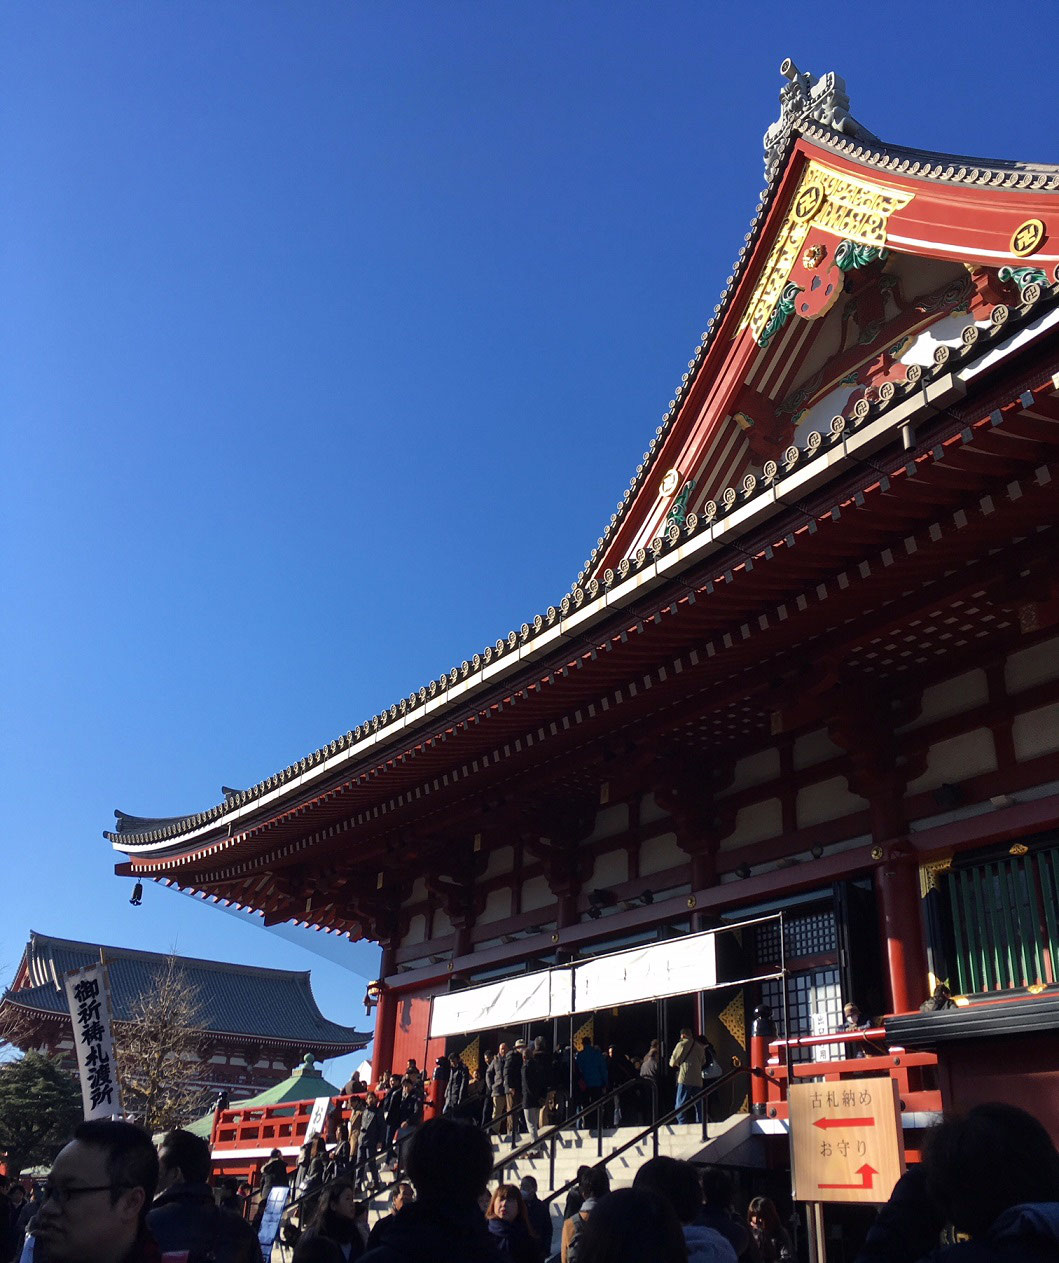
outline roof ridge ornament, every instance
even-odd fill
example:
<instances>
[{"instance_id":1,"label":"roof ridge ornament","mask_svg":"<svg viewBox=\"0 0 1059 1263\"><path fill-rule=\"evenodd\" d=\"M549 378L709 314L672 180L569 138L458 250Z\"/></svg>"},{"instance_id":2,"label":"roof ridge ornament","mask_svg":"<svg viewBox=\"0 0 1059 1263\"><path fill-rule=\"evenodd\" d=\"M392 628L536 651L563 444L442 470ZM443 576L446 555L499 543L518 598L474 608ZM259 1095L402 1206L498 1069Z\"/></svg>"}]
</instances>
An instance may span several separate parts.
<instances>
[{"instance_id":1,"label":"roof ridge ornament","mask_svg":"<svg viewBox=\"0 0 1059 1263\"><path fill-rule=\"evenodd\" d=\"M853 118L849 111L850 103L844 79L835 72L829 72L819 77L800 71L791 58L786 58L779 71L788 81L781 89L779 96L781 109L780 118L768 128L764 136L766 175L770 181L775 175L791 137L808 123L818 122L837 132L862 140L878 140L874 135Z\"/></svg>"}]
</instances>

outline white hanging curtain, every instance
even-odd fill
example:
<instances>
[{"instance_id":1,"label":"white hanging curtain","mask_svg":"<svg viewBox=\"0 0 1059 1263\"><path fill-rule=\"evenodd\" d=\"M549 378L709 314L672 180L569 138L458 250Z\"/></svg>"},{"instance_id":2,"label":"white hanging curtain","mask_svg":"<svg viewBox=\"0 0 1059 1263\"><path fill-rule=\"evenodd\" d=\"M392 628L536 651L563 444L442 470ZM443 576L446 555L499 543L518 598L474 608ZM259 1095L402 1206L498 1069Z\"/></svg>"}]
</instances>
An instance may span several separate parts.
<instances>
[{"instance_id":1,"label":"white hanging curtain","mask_svg":"<svg viewBox=\"0 0 1059 1263\"><path fill-rule=\"evenodd\" d=\"M429 1037L433 1038L512 1026L670 996L713 989L718 986L714 930L599 956L578 965L514 976L497 982L433 997Z\"/></svg>"}]
</instances>

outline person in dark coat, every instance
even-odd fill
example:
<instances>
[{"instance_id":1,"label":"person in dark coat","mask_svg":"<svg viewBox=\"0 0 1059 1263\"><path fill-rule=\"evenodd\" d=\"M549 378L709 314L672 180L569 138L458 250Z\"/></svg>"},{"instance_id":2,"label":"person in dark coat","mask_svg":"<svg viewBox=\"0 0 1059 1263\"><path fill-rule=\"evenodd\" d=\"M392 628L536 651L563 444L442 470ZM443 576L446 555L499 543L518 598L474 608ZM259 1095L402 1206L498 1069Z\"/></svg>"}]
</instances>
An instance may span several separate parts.
<instances>
[{"instance_id":1,"label":"person in dark coat","mask_svg":"<svg viewBox=\"0 0 1059 1263\"><path fill-rule=\"evenodd\" d=\"M358 1136L354 1177L355 1186L363 1187L370 1173L372 1188L380 1183L376 1157L378 1150L386 1138L386 1128L381 1100L376 1092L369 1092L366 1097Z\"/></svg>"},{"instance_id":2,"label":"person in dark coat","mask_svg":"<svg viewBox=\"0 0 1059 1263\"><path fill-rule=\"evenodd\" d=\"M576 1175L577 1183L570 1189L565 1200L562 1217L564 1222L569 1219L582 1208L585 1198L582 1187L592 1167L586 1164L582 1164L578 1167Z\"/></svg>"},{"instance_id":3,"label":"person in dark coat","mask_svg":"<svg viewBox=\"0 0 1059 1263\"><path fill-rule=\"evenodd\" d=\"M451 1115L457 1113L466 1093L470 1080L470 1075L468 1069L457 1054L453 1052L449 1058L450 1069L448 1078L445 1085L444 1106L444 1113Z\"/></svg>"},{"instance_id":4,"label":"person in dark coat","mask_svg":"<svg viewBox=\"0 0 1059 1263\"><path fill-rule=\"evenodd\" d=\"M552 1082L552 1061L543 1038L539 1036L534 1039L534 1047L530 1056L525 1059L522 1070L522 1097L526 1120L531 1137L536 1141L541 1123L541 1112L545 1104Z\"/></svg>"},{"instance_id":5,"label":"person in dark coat","mask_svg":"<svg viewBox=\"0 0 1059 1263\"><path fill-rule=\"evenodd\" d=\"M272 1188L282 1185L288 1185L290 1177L287 1166L279 1149L272 1149L269 1160L261 1167L260 1176L260 1189L262 1201L266 1201Z\"/></svg>"},{"instance_id":6,"label":"person in dark coat","mask_svg":"<svg viewBox=\"0 0 1059 1263\"><path fill-rule=\"evenodd\" d=\"M407 1075L402 1084L402 1089L397 1112L398 1124L394 1142L397 1153L396 1170L400 1170L403 1165L405 1148L415 1130L422 1123L424 1105L422 1097L414 1080Z\"/></svg>"},{"instance_id":7,"label":"person in dark coat","mask_svg":"<svg viewBox=\"0 0 1059 1263\"><path fill-rule=\"evenodd\" d=\"M502 1257L512 1263L538 1263L538 1250L519 1188L513 1184L501 1184L495 1189L486 1212L486 1222L495 1244Z\"/></svg>"},{"instance_id":8,"label":"person in dark coat","mask_svg":"<svg viewBox=\"0 0 1059 1263\"><path fill-rule=\"evenodd\" d=\"M387 1159L392 1160L394 1152L394 1142L400 1122L400 1117L402 1090L401 1080L395 1075L391 1075L389 1079L389 1085L382 1103L382 1108L386 1137L386 1145Z\"/></svg>"},{"instance_id":9,"label":"person in dark coat","mask_svg":"<svg viewBox=\"0 0 1059 1263\"><path fill-rule=\"evenodd\" d=\"M364 1253L365 1245L357 1225L357 1219L362 1209L357 1203L354 1186L351 1181L342 1179L332 1182L319 1199L317 1211L307 1230L303 1232L294 1250L293 1263L352 1263Z\"/></svg>"},{"instance_id":10,"label":"person in dark coat","mask_svg":"<svg viewBox=\"0 0 1059 1263\"><path fill-rule=\"evenodd\" d=\"M614 1090L636 1078L636 1074L627 1057L614 1045L609 1045L606 1057L608 1076L608 1090ZM639 1121L634 1089L630 1088L614 1098L612 1104L612 1120L614 1128L620 1126L624 1123L629 1126Z\"/></svg>"},{"instance_id":11,"label":"person in dark coat","mask_svg":"<svg viewBox=\"0 0 1059 1263\"><path fill-rule=\"evenodd\" d=\"M522 1076L524 1061L525 1040L521 1039L516 1040L513 1048L506 1054L503 1065L503 1083L505 1095L505 1109L510 1113L505 1126L508 1134L517 1135L521 1129L522 1111L518 1108L522 1101Z\"/></svg>"},{"instance_id":12,"label":"person in dark coat","mask_svg":"<svg viewBox=\"0 0 1059 1263\"><path fill-rule=\"evenodd\" d=\"M644 1116L649 1117L652 1121L658 1117L660 1112L660 1094L663 1080L659 1041L656 1039L651 1041L649 1048L641 1063L639 1073L643 1089L641 1097L644 1108Z\"/></svg>"},{"instance_id":13,"label":"person in dark coat","mask_svg":"<svg viewBox=\"0 0 1059 1263\"><path fill-rule=\"evenodd\" d=\"M539 1199L537 1180L531 1175L525 1175L520 1182L520 1188L531 1230L536 1240L538 1259L543 1263L552 1253L553 1226L549 1205Z\"/></svg>"},{"instance_id":14,"label":"person in dark coat","mask_svg":"<svg viewBox=\"0 0 1059 1263\"><path fill-rule=\"evenodd\" d=\"M730 1242L740 1263L759 1263L759 1256L753 1236L748 1225L734 1215L733 1208L734 1193L732 1179L726 1170L718 1166L706 1166L701 1173L703 1197L702 1209L692 1222L696 1225L714 1229Z\"/></svg>"},{"instance_id":15,"label":"person in dark coat","mask_svg":"<svg viewBox=\"0 0 1059 1263\"><path fill-rule=\"evenodd\" d=\"M367 1244L369 1249L381 1243L398 1213L415 1202L416 1196L413 1186L408 1181L396 1181L390 1186L389 1197L389 1212L379 1218L369 1234Z\"/></svg>"},{"instance_id":16,"label":"person in dark coat","mask_svg":"<svg viewBox=\"0 0 1059 1263\"><path fill-rule=\"evenodd\" d=\"M488 1135L477 1127L444 1117L426 1121L410 1141L406 1161L409 1178L414 1182L418 1195L415 1203L402 1209L362 1256L363 1263L500 1263L501 1257L494 1244L478 1203L491 1173L494 1157Z\"/></svg>"},{"instance_id":17,"label":"person in dark coat","mask_svg":"<svg viewBox=\"0 0 1059 1263\"><path fill-rule=\"evenodd\" d=\"M618 1190L604 1198L584 1224L576 1263L667 1263L687 1263L689 1256L677 1217L671 1205L656 1193L635 1187Z\"/></svg>"},{"instance_id":18,"label":"person in dark coat","mask_svg":"<svg viewBox=\"0 0 1059 1263\"><path fill-rule=\"evenodd\" d=\"M930 1135L922 1165L913 1166L901 1177L870 1231L855 1263L1036 1263L1059 1260L1059 1153L1044 1127L1027 1112L1007 1104L991 1103L974 1107L964 1117L948 1117ZM952 1245L937 1245L944 1226L971 1238Z\"/></svg>"},{"instance_id":19,"label":"person in dark coat","mask_svg":"<svg viewBox=\"0 0 1059 1263\"><path fill-rule=\"evenodd\" d=\"M159 1171L158 1190L147 1216L147 1227L162 1253L183 1252L208 1255L217 1263L262 1263L261 1249L253 1228L237 1214L217 1206L208 1182L211 1166L210 1148L205 1140L186 1131L176 1129L166 1134L158 1149Z\"/></svg>"},{"instance_id":20,"label":"person in dark coat","mask_svg":"<svg viewBox=\"0 0 1059 1263\"><path fill-rule=\"evenodd\" d=\"M499 1135L503 1129L503 1123L496 1121L502 1118L506 1110L506 1091L504 1081L504 1067L508 1050L506 1044L501 1043L495 1057L488 1063L486 1071L486 1089L492 1109L490 1117L492 1121L491 1130Z\"/></svg>"},{"instance_id":21,"label":"person in dark coat","mask_svg":"<svg viewBox=\"0 0 1059 1263\"><path fill-rule=\"evenodd\" d=\"M943 983L937 983L931 996L921 1004L919 1012L926 1013L943 1011L958 1008L947 986Z\"/></svg>"}]
</instances>

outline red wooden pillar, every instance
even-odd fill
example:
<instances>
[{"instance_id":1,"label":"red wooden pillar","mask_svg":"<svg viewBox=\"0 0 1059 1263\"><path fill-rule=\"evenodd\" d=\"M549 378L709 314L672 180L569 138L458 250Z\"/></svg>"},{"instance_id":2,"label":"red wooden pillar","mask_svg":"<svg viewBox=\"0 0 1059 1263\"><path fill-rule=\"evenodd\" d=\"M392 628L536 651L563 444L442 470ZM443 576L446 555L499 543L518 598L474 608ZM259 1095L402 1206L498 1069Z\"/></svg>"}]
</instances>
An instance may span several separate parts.
<instances>
[{"instance_id":1,"label":"red wooden pillar","mask_svg":"<svg viewBox=\"0 0 1059 1263\"><path fill-rule=\"evenodd\" d=\"M926 957L921 914L917 863L913 853L893 847L875 870L875 885L878 896L889 984L891 1011L897 1013L915 1010L926 996Z\"/></svg>"},{"instance_id":2,"label":"red wooden pillar","mask_svg":"<svg viewBox=\"0 0 1059 1263\"><path fill-rule=\"evenodd\" d=\"M382 1073L389 1073L392 1067L397 1015L397 998L393 992L384 987L380 994L376 1008L376 1016L372 1060L372 1082L377 1083ZM384 948L380 970L380 977L384 979L394 972L394 962L393 951Z\"/></svg>"}]
</instances>

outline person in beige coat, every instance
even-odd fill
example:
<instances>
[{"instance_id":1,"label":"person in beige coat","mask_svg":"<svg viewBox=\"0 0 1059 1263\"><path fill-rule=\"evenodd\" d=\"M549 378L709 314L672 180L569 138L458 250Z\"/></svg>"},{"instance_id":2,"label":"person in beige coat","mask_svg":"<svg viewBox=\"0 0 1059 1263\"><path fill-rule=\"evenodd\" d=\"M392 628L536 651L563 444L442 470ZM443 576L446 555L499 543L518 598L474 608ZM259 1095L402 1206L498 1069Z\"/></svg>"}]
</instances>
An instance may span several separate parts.
<instances>
[{"instance_id":1,"label":"person in beige coat","mask_svg":"<svg viewBox=\"0 0 1059 1263\"><path fill-rule=\"evenodd\" d=\"M706 1058L705 1049L688 1026L681 1029L681 1037L670 1058L670 1066L677 1070L676 1105L677 1110L692 1096L701 1091L703 1084L703 1068ZM702 1100L695 1104L696 1121L702 1122ZM690 1110L685 1110L677 1116L680 1122L688 1122Z\"/></svg>"}]
</instances>

